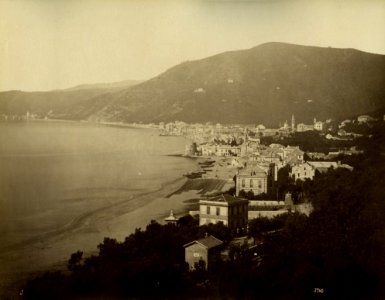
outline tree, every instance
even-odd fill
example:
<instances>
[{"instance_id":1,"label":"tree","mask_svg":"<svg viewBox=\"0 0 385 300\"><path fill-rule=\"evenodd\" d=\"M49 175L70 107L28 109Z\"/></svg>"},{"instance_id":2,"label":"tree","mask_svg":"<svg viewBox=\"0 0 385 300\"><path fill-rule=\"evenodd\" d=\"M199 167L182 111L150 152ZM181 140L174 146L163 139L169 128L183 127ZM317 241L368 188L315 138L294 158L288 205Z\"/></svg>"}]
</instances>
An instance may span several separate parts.
<instances>
[{"instance_id":1,"label":"tree","mask_svg":"<svg viewBox=\"0 0 385 300\"><path fill-rule=\"evenodd\" d=\"M244 191L243 189L239 191L239 197L243 198L247 198L247 192L246 194L245 189Z\"/></svg>"},{"instance_id":2,"label":"tree","mask_svg":"<svg viewBox=\"0 0 385 300\"><path fill-rule=\"evenodd\" d=\"M270 219L266 217L262 217L250 220L249 223L249 228L248 233L250 237L255 237L253 238L261 239L265 233L283 228L288 218L288 214L283 214L279 215L274 217L275 218Z\"/></svg>"},{"instance_id":3,"label":"tree","mask_svg":"<svg viewBox=\"0 0 385 300\"><path fill-rule=\"evenodd\" d=\"M119 244L116 239L112 239L107 237L105 237L102 243L98 245L99 253L100 256L113 256L115 252L119 247Z\"/></svg>"},{"instance_id":4,"label":"tree","mask_svg":"<svg viewBox=\"0 0 385 300\"><path fill-rule=\"evenodd\" d=\"M225 193L231 195L235 195L236 191L236 188L234 187L230 187L232 188L228 188L230 189L225 192Z\"/></svg>"},{"instance_id":5,"label":"tree","mask_svg":"<svg viewBox=\"0 0 385 300\"><path fill-rule=\"evenodd\" d=\"M230 229L221 222L217 222L219 223L213 224L211 223L207 225L200 226L198 230L199 230L199 235L198 233L199 238L203 238L207 235L212 235L224 242L229 241L233 238L233 235Z\"/></svg>"},{"instance_id":6,"label":"tree","mask_svg":"<svg viewBox=\"0 0 385 300\"><path fill-rule=\"evenodd\" d=\"M251 190L247 192L246 197L248 200L253 200L254 198L254 192Z\"/></svg>"},{"instance_id":7,"label":"tree","mask_svg":"<svg viewBox=\"0 0 385 300\"><path fill-rule=\"evenodd\" d=\"M68 262L67 266L70 271L76 271L80 269L81 265L81 264L83 253L82 251L78 251L74 253L72 253L70 258Z\"/></svg>"},{"instance_id":8,"label":"tree","mask_svg":"<svg viewBox=\"0 0 385 300\"><path fill-rule=\"evenodd\" d=\"M277 185L276 185L278 193L278 199L284 199L286 193L288 192L292 192L294 189L294 181L290 176L291 169L290 165L286 165L286 166L278 170L277 179Z\"/></svg>"}]
</instances>

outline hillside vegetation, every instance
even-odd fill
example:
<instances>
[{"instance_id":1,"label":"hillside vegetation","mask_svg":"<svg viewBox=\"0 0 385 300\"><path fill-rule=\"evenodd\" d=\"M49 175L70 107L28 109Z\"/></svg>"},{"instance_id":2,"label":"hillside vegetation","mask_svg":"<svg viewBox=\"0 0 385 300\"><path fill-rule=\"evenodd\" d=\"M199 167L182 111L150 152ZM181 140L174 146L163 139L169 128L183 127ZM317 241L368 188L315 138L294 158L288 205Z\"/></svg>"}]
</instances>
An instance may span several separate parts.
<instances>
[{"instance_id":1,"label":"hillside vegetation","mask_svg":"<svg viewBox=\"0 0 385 300\"><path fill-rule=\"evenodd\" d=\"M333 118L340 119L385 108L385 56L367 53L352 49L340 49L303 46L280 43L268 43L250 49L228 52L199 60L184 62L145 82L130 87L104 91L91 89L83 90L67 91L68 98L57 92L41 93L29 93L13 92L12 97L6 93L0 93L0 113L13 113L37 108L41 111L53 111L52 116L69 119L87 119L95 121L152 122L169 121L239 123L263 123L269 126L275 126L289 119L295 114L297 122L310 122L315 117L319 119Z\"/></svg>"}]
</instances>

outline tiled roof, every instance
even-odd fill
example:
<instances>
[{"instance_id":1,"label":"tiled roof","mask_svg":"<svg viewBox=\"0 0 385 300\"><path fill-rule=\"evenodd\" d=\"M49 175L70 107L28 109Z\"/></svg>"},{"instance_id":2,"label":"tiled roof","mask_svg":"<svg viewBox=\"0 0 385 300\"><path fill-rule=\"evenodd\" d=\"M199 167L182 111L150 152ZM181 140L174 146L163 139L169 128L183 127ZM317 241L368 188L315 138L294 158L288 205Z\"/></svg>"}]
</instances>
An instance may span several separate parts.
<instances>
[{"instance_id":1,"label":"tiled roof","mask_svg":"<svg viewBox=\"0 0 385 300\"><path fill-rule=\"evenodd\" d=\"M239 171L238 175L245 175L250 176L252 174L254 175L261 174L261 173L265 175L266 173L266 171L262 168L259 166L256 165L252 166L248 166L245 168Z\"/></svg>"},{"instance_id":2,"label":"tiled roof","mask_svg":"<svg viewBox=\"0 0 385 300\"><path fill-rule=\"evenodd\" d=\"M211 235L205 238L194 241L184 245L184 247L187 247L195 243L198 243L202 245L208 249L210 249L218 246L223 244L224 243L220 240Z\"/></svg>"},{"instance_id":3,"label":"tiled roof","mask_svg":"<svg viewBox=\"0 0 385 300\"><path fill-rule=\"evenodd\" d=\"M218 202L224 202L231 203L235 202L244 201L244 199L242 199L232 196L228 194L223 194L216 196L208 198L203 200Z\"/></svg>"}]
</instances>

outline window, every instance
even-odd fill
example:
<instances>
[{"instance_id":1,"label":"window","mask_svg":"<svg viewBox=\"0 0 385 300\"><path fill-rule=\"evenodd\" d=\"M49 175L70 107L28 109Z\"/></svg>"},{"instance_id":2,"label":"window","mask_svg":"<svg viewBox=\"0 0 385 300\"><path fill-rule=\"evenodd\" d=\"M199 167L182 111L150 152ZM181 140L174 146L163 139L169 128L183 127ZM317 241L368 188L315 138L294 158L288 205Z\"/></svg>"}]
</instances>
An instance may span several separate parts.
<instances>
[{"instance_id":1,"label":"window","mask_svg":"<svg viewBox=\"0 0 385 300\"><path fill-rule=\"evenodd\" d=\"M220 209L218 206L216 209L216 215L219 216L220 214Z\"/></svg>"},{"instance_id":2,"label":"window","mask_svg":"<svg viewBox=\"0 0 385 300\"><path fill-rule=\"evenodd\" d=\"M262 182L260 179L258 182L258 188L262 188Z\"/></svg>"},{"instance_id":3,"label":"window","mask_svg":"<svg viewBox=\"0 0 385 300\"><path fill-rule=\"evenodd\" d=\"M242 179L242 187L245 187L245 179Z\"/></svg>"},{"instance_id":4,"label":"window","mask_svg":"<svg viewBox=\"0 0 385 300\"><path fill-rule=\"evenodd\" d=\"M254 180L250 179L250 187L253 187L253 181Z\"/></svg>"},{"instance_id":5,"label":"window","mask_svg":"<svg viewBox=\"0 0 385 300\"><path fill-rule=\"evenodd\" d=\"M206 211L209 216L210 213L210 206L207 206L207 207Z\"/></svg>"}]
</instances>

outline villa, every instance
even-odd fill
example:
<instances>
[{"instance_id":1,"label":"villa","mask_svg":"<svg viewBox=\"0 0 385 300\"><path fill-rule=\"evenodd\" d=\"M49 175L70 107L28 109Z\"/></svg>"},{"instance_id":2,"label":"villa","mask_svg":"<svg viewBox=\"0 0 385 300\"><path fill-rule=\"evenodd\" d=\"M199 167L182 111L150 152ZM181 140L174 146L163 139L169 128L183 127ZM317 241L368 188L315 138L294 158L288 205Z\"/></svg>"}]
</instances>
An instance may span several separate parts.
<instances>
[{"instance_id":1,"label":"villa","mask_svg":"<svg viewBox=\"0 0 385 300\"><path fill-rule=\"evenodd\" d=\"M226 226L230 228L235 230L244 229L247 227L248 217L248 200L239 198L226 194L221 195L201 200L200 199L199 204L200 211L199 226L211 223L214 224L221 222Z\"/></svg>"},{"instance_id":2,"label":"villa","mask_svg":"<svg viewBox=\"0 0 385 300\"><path fill-rule=\"evenodd\" d=\"M268 189L268 171L264 169L257 165L252 165L240 170L236 176L236 195L239 196L239 192L243 189L245 192L252 191L256 195L264 193L267 193Z\"/></svg>"}]
</instances>

